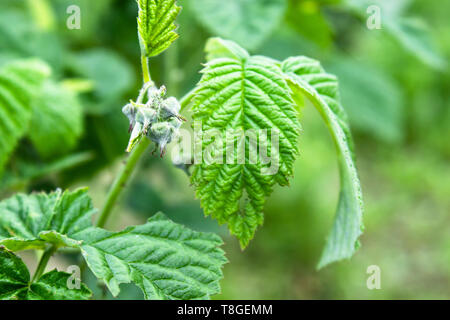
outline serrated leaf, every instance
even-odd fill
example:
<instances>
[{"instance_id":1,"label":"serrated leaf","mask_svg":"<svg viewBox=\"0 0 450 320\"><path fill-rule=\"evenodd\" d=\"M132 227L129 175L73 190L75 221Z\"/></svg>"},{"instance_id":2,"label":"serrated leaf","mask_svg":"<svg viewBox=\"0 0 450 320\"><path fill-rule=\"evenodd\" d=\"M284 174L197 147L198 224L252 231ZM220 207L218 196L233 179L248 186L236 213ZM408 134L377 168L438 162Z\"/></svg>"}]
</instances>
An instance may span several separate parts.
<instances>
[{"instance_id":1,"label":"serrated leaf","mask_svg":"<svg viewBox=\"0 0 450 320\"><path fill-rule=\"evenodd\" d=\"M223 251L217 247L223 243L216 234L196 232L175 223L165 217L161 212L149 219L144 225L130 227L116 233L97 228L93 228L76 235L76 238L83 241L81 249L89 267L97 277L105 281L112 294L116 296L120 292L119 284L133 282L141 288L146 299L204 299L220 292L219 281L222 277L221 267L226 261Z\"/></svg>"},{"instance_id":2,"label":"serrated leaf","mask_svg":"<svg viewBox=\"0 0 450 320\"><path fill-rule=\"evenodd\" d=\"M215 35L235 41L248 50L255 50L265 39L275 29L282 19L286 8L286 0L249 0L245 1L237 0L229 0L225 1L219 0L193 0L191 6L195 13L195 17Z\"/></svg>"},{"instance_id":3,"label":"serrated leaf","mask_svg":"<svg viewBox=\"0 0 450 320\"><path fill-rule=\"evenodd\" d=\"M43 275L36 281L30 283L30 275L26 266L18 256L2 247L0 247L0 300L87 300L93 293L83 284L80 285L80 289L69 289L67 284L70 274L54 270Z\"/></svg>"},{"instance_id":4,"label":"serrated leaf","mask_svg":"<svg viewBox=\"0 0 450 320\"><path fill-rule=\"evenodd\" d=\"M202 72L202 78L194 92L192 109L194 121L201 121L203 131L218 130L225 140L227 130L242 130L247 133L251 131L261 133L267 130L267 143L259 139L259 150L266 149L272 156L270 163L265 163L259 153L253 163L247 158L251 150L250 143L245 142L245 161L240 162L235 158L240 156L233 153L232 163L224 158L222 163L214 163L210 164L205 161L195 165L191 181L196 187L196 193L206 214L215 218L221 223L227 223L231 233L239 238L242 248L246 247L253 237L257 227L263 223L263 210L266 197L270 195L274 184L287 185L292 172L293 163L298 152L297 142L300 126L290 92L279 65L273 60L258 56L251 56L243 49L233 42L216 38L210 40L206 47L209 60ZM202 142L202 154L211 147L211 143ZM276 148L276 140L272 141L271 132L279 137L279 149ZM279 166L272 172L267 172L268 167L274 164ZM239 138L235 137L233 143L240 145ZM218 150L222 149L227 146L219 145Z\"/></svg>"},{"instance_id":5,"label":"serrated leaf","mask_svg":"<svg viewBox=\"0 0 450 320\"><path fill-rule=\"evenodd\" d=\"M63 154L71 150L75 145L82 132L83 126L83 117L82 108L77 98L74 93L51 81L47 81L43 86L39 95L33 103L34 110L31 122L33 130L28 134L31 140L42 157L48 158Z\"/></svg>"},{"instance_id":6,"label":"serrated leaf","mask_svg":"<svg viewBox=\"0 0 450 320\"><path fill-rule=\"evenodd\" d=\"M20 138L23 137L27 130L31 119L32 111L32 99L42 82L49 76L50 72L49 67L44 63L37 60L24 60L14 62L3 66L0 70L0 175L1 175L5 164L16 146Z\"/></svg>"},{"instance_id":7,"label":"serrated leaf","mask_svg":"<svg viewBox=\"0 0 450 320\"><path fill-rule=\"evenodd\" d=\"M177 39L178 35L175 31L176 29L175 20L182 8L176 5L176 0L138 0L139 11L138 16L138 27L141 49L146 57L150 57L158 55L169 47L171 43Z\"/></svg>"},{"instance_id":8,"label":"serrated leaf","mask_svg":"<svg viewBox=\"0 0 450 320\"><path fill-rule=\"evenodd\" d=\"M356 169L353 148L353 142L346 114L340 103L337 78L325 72L318 61L305 57L291 57L282 63L282 68L295 95L304 96L312 102L319 112L327 125L337 148L339 169L341 178L341 188L335 221L318 266L321 268L332 262L351 257L359 246L358 239L362 232L362 197L360 184Z\"/></svg>"},{"instance_id":9,"label":"serrated leaf","mask_svg":"<svg viewBox=\"0 0 450 320\"><path fill-rule=\"evenodd\" d=\"M18 194L4 201L0 202L0 244L14 251L18 251L32 249L45 249L48 243L59 247L67 246L72 247L77 247L80 243L72 238L74 234L92 226L91 217L94 211L91 200L87 194L87 189L79 189L73 192L66 191L66 192L57 191L50 194L41 193L29 195Z\"/></svg>"},{"instance_id":10,"label":"serrated leaf","mask_svg":"<svg viewBox=\"0 0 450 320\"><path fill-rule=\"evenodd\" d=\"M26 297L27 300L87 300L92 296L92 292L87 286L80 282L80 289L74 288L70 289L67 284L71 274L54 270L42 275L42 276L35 282L30 285Z\"/></svg>"},{"instance_id":11,"label":"serrated leaf","mask_svg":"<svg viewBox=\"0 0 450 320\"><path fill-rule=\"evenodd\" d=\"M214 234L195 232L171 221L162 214L155 215L144 225L128 228L121 232L111 232L92 226L91 219L93 211L91 199L87 195L86 188L71 192L58 191L50 194L33 194L29 196L21 194L0 202L0 245L14 251L33 249L44 249L51 245L55 247L70 247L80 249L88 264L96 276L105 281L113 294L119 294L119 284L133 282L141 288L148 299L201 299L220 292L219 281L222 277L221 267L226 261L224 253L219 247L222 243L221 239ZM0 285L0 295L4 292Z\"/></svg>"}]
</instances>

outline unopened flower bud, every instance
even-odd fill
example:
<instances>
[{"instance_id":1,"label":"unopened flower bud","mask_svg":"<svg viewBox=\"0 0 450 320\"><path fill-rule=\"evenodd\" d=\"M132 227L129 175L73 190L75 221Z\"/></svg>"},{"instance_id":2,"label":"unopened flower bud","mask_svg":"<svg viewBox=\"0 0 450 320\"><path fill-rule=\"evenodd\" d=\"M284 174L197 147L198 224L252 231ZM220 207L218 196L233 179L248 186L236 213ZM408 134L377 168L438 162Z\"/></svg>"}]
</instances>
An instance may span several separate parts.
<instances>
[{"instance_id":1,"label":"unopened flower bud","mask_svg":"<svg viewBox=\"0 0 450 320\"><path fill-rule=\"evenodd\" d=\"M173 97L169 97L169 98L165 100L162 104L160 114L162 118L176 117L179 116L179 112L181 108L180 104L177 99Z\"/></svg>"}]
</instances>

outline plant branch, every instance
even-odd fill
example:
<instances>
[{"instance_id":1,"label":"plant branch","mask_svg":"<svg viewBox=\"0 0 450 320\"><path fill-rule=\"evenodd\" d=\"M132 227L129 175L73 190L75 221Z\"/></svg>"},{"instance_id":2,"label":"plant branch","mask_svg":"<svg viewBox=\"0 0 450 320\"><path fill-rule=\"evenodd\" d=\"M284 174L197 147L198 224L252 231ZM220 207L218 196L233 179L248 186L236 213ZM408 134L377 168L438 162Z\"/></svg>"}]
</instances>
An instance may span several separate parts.
<instances>
[{"instance_id":1,"label":"plant branch","mask_svg":"<svg viewBox=\"0 0 450 320\"><path fill-rule=\"evenodd\" d=\"M128 181L137 164L138 161L146 150L149 145L150 145L151 141L144 136L131 153L125 165L121 170L109 192L105 204L97 222L97 227L104 227L107 221L118 198L122 192L125 188Z\"/></svg>"},{"instance_id":2,"label":"plant branch","mask_svg":"<svg viewBox=\"0 0 450 320\"><path fill-rule=\"evenodd\" d=\"M105 204L99 216L97 223L97 227L103 227L105 226L120 195L125 188L139 160L151 143L144 135L131 153L124 166L119 173L107 196ZM143 55L141 55L143 78L144 84L152 83L148 65L148 58Z\"/></svg>"}]
</instances>

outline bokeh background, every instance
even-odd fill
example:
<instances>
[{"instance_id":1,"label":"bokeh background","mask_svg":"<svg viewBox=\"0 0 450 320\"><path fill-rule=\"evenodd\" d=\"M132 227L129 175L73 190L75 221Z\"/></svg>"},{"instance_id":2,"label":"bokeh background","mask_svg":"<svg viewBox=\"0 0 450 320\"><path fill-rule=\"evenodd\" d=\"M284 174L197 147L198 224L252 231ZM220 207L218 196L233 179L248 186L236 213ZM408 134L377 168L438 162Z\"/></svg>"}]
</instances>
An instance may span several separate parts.
<instances>
[{"instance_id":1,"label":"bokeh background","mask_svg":"<svg viewBox=\"0 0 450 320\"><path fill-rule=\"evenodd\" d=\"M365 229L360 250L351 260L333 264L318 272L316 266L332 223L339 189L335 150L326 128L314 108L306 108L301 116L303 128L299 144L301 152L290 187L276 189L265 210L265 223L244 253L224 227L204 216L186 175L172 166L169 156L163 159L147 155L109 225L112 230L143 222L154 213L162 211L174 220L197 230L216 232L223 237L229 263L224 267L223 293L214 298L228 299L449 299L450 294L450 77L448 64L450 55L450 1L424 0L180 0L183 10L178 19L180 38L169 50L151 61L151 73L157 83L166 85L170 94L180 98L199 80L205 42L211 35L235 40L253 54L261 54L281 59L294 55L307 55L323 62L326 69L339 77L343 104L350 117L365 202ZM30 138L23 139L10 160L0 181L0 197L4 198L16 192L88 186L96 206L100 206L121 162L128 139L127 120L121 113L121 107L131 98L135 98L141 85L136 22L137 4L132 0L1 0L0 5L0 65L16 59L37 57L47 62L53 70L53 79L75 94L70 106L82 115L82 126L73 139L67 142L56 131L40 137L44 144L55 148L37 148ZM366 285L367 269L372 264L381 268L381 290L369 290ZM81 8L81 29L67 29L67 8L74 4ZM381 29L367 28L368 7L374 4L381 9ZM69 252L56 255L49 265L60 268L76 263L78 258ZM112 297L86 272L84 279L94 291L96 298ZM123 286L122 299L141 299L140 293L131 286ZM33 269L36 258L25 251L22 255ZM67 100L54 101L55 106L66 105Z\"/></svg>"}]
</instances>

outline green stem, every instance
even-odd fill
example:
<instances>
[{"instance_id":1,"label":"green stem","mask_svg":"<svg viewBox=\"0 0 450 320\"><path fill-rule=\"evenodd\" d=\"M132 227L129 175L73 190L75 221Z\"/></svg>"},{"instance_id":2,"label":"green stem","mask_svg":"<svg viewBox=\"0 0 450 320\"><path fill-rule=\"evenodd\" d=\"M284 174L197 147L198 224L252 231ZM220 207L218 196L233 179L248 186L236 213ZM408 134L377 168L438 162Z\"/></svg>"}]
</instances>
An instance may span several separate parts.
<instances>
[{"instance_id":1,"label":"green stem","mask_svg":"<svg viewBox=\"0 0 450 320\"><path fill-rule=\"evenodd\" d=\"M127 183L131 176L131 175L135 168L138 161L145 151L150 144L150 140L145 137L144 136L131 153L125 165L121 170L109 192L107 198L106 202L100 214L97 224L98 227L104 227L108 219L117 200L121 193L125 188Z\"/></svg>"},{"instance_id":2,"label":"green stem","mask_svg":"<svg viewBox=\"0 0 450 320\"><path fill-rule=\"evenodd\" d=\"M143 55L141 55L141 60L143 75L143 79L144 83L150 82L151 80L151 78L148 63L148 58Z\"/></svg>"},{"instance_id":3,"label":"green stem","mask_svg":"<svg viewBox=\"0 0 450 320\"><path fill-rule=\"evenodd\" d=\"M32 282L36 281L41 277L44 272L48 262L51 256L55 253L57 249L55 246L51 246L45 250L39 261L37 268L33 277Z\"/></svg>"},{"instance_id":4,"label":"green stem","mask_svg":"<svg viewBox=\"0 0 450 320\"><path fill-rule=\"evenodd\" d=\"M135 147L131 153L124 166L119 173L107 196L105 204L99 216L97 223L97 227L104 227L113 210L114 206L123 190L124 190L139 160L150 144L150 140L145 137L142 137L139 143ZM142 71L144 84L151 82L151 78L148 63L148 58L141 54Z\"/></svg>"}]
</instances>

